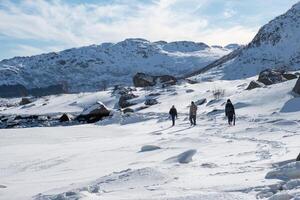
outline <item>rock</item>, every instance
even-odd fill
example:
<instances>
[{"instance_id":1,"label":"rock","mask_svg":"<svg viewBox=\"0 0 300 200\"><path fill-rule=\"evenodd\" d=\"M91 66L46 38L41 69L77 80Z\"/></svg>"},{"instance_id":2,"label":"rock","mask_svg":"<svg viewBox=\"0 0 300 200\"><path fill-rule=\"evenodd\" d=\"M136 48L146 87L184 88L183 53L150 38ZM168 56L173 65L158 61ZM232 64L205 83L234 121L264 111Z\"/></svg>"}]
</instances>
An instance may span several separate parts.
<instances>
[{"instance_id":1,"label":"rock","mask_svg":"<svg viewBox=\"0 0 300 200\"><path fill-rule=\"evenodd\" d=\"M136 111L144 110L145 109L150 107L148 106L141 106L137 108L136 107Z\"/></svg>"},{"instance_id":2,"label":"rock","mask_svg":"<svg viewBox=\"0 0 300 200\"><path fill-rule=\"evenodd\" d=\"M128 101L129 100L136 98L137 96L131 93L126 93L128 94L124 94L120 96L118 104L120 106L118 107L125 108L136 104Z\"/></svg>"},{"instance_id":3,"label":"rock","mask_svg":"<svg viewBox=\"0 0 300 200\"><path fill-rule=\"evenodd\" d=\"M85 121L89 123L93 123L98 121L105 117L109 116L110 115L110 111L108 109L103 103L99 102L97 102L97 103L86 109L78 116L76 118L77 121Z\"/></svg>"},{"instance_id":4,"label":"rock","mask_svg":"<svg viewBox=\"0 0 300 200\"><path fill-rule=\"evenodd\" d=\"M70 118L65 112L59 119L60 122L65 122L70 121Z\"/></svg>"},{"instance_id":5,"label":"rock","mask_svg":"<svg viewBox=\"0 0 300 200\"><path fill-rule=\"evenodd\" d=\"M270 197L268 200L289 200L293 198L293 196L287 193L278 193L280 194L276 194Z\"/></svg>"},{"instance_id":6,"label":"rock","mask_svg":"<svg viewBox=\"0 0 300 200\"><path fill-rule=\"evenodd\" d=\"M196 105L201 105L207 102L207 99L205 98L201 99L200 99L196 101L195 102Z\"/></svg>"},{"instance_id":7,"label":"rock","mask_svg":"<svg viewBox=\"0 0 300 200\"><path fill-rule=\"evenodd\" d=\"M294 85L293 92L295 92L295 93L300 95L300 78L298 78L298 79L295 86Z\"/></svg>"},{"instance_id":8,"label":"rock","mask_svg":"<svg viewBox=\"0 0 300 200\"><path fill-rule=\"evenodd\" d=\"M191 93L195 91L192 89L188 89L187 88L186 93Z\"/></svg>"},{"instance_id":9,"label":"rock","mask_svg":"<svg viewBox=\"0 0 300 200\"><path fill-rule=\"evenodd\" d=\"M145 104L146 105L153 105L158 104L158 101L155 99L146 99Z\"/></svg>"},{"instance_id":10,"label":"rock","mask_svg":"<svg viewBox=\"0 0 300 200\"><path fill-rule=\"evenodd\" d=\"M300 161L300 152L298 156L296 159L296 161Z\"/></svg>"},{"instance_id":11,"label":"rock","mask_svg":"<svg viewBox=\"0 0 300 200\"><path fill-rule=\"evenodd\" d=\"M177 83L177 79L175 77L168 75L161 75L163 76L158 76L154 77L156 78L156 83L159 83L163 85L164 86L175 85Z\"/></svg>"},{"instance_id":12,"label":"rock","mask_svg":"<svg viewBox=\"0 0 300 200\"><path fill-rule=\"evenodd\" d=\"M154 86L159 83L162 84L164 85L162 86L175 85L177 81L178 80L174 77L169 75L155 76L150 75L143 73L137 73L133 78L133 83L135 87L149 87Z\"/></svg>"},{"instance_id":13,"label":"rock","mask_svg":"<svg viewBox=\"0 0 300 200\"><path fill-rule=\"evenodd\" d=\"M297 75L288 73L285 73L282 75L285 79L290 80L296 79L299 77Z\"/></svg>"},{"instance_id":14,"label":"rock","mask_svg":"<svg viewBox=\"0 0 300 200\"><path fill-rule=\"evenodd\" d=\"M154 145L146 145L142 147L140 151L141 152L154 151L155 150L162 149L158 146Z\"/></svg>"},{"instance_id":15,"label":"rock","mask_svg":"<svg viewBox=\"0 0 300 200\"><path fill-rule=\"evenodd\" d=\"M193 84L197 84L198 82L194 80L188 79L184 79L188 82L186 83Z\"/></svg>"},{"instance_id":16,"label":"rock","mask_svg":"<svg viewBox=\"0 0 300 200\"><path fill-rule=\"evenodd\" d=\"M278 83L285 81L287 80L283 77L284 71L280 70L272 69L267 69L260 72L258 79L258 81L266 85L270 85Z\"/></svg>"},{"instance_id":17,"label":"rock","mask_svg":"<svg viewBox=\"0 0 300 200\"><path fill-rule=\"evenodd\" d=\"M134 113L134 110L131 108L125 108L124 110L123 108L123 113Z\"/></svg>"},{"instance_id":18,"label":"rock","mask_svg":"<svg viewBox=\"0 0 300 200\"><path fill-rule=\"evenodd\" d=\"M152 93L147 96L153 97L162 95L159 93Z\"/></svg>"},{"instance_id":19,"label":"rock","mask_svg":"<svg viewBox=\"0 0 300 200\"><path fill-rule=\"evenodd\" d=\"M137 73L133 78L133 83L135 87L145 87L154 86L156 84L155 79L155 77L153 76L142 73Z\"/></svg>"},{"instance_id":20,"label":"rock","mask_svg":"<svg viewBox=\"0 0 300 200\"><path fill-rule=\"evenodd\" d=\"M32 103L30 99L28 98L22 98L19 104L20 105L24 105Z\"/></svg>"},{"instance_id":21,"label":"rock","mask_svg":"<svg viewBox=\"0 0 300 200\"><path fill-rule=\"evenodd\" d=\"M192 161L193 156L197 153L197 150L195 149L190 149L192 150L188 150L176 156L170 158L165 161L176 162L183 164L186 164Z\"/></svg>"},{"instance_id":22,"label":"rock","mask_svg":"<svg viewBox=\"0 0 300 200\"><path fill-rule=\"evenodd\" d=\"M245 89L247 90L251 90L256 88L260 88L264 86L263 83L261 83L257 81L251 81L247 88Z\"/></svg>"}]
</instances>

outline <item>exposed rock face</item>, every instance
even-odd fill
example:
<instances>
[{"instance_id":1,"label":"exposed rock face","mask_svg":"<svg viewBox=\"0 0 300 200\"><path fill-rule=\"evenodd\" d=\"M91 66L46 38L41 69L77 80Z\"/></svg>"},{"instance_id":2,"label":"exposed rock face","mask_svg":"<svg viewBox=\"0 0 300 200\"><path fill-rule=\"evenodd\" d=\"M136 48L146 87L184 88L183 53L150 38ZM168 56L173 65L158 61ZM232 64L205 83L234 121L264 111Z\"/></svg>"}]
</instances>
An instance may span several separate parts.
<instances>
[{"instance_id":1,"label":"exposed rock face","mask_svg":"<svg viewBox=\"0 0 300 200\"><path fill-rule=\"evenodd\" d=\"M110 111L108 109L103 103L99 102L97 102L97 103L86 109L78 116L77 115L76 120L80 121L84 121L88 123L93 123L98 121L105 117L109 116L110 115Z\"/></svg>"},{"instance_id":2,"label":"exposed rock face","mask_svg":"<svg viewBox=\"0 0 300 200\"><path fill-rule=\"evenodd\" d=\"M19 104L20 105L24 105L32 103L30 99L26 98L22 98Z\"/></svg>"},{"instance_id":3,"label":"exposed rock face","mask_svg":"<svg viewBox=\"0 0 300 200\"><path fill-rule=\"evenodd\" d=\"M205 97L204 99L200 99L196 101L195 102L196 105L202 105L207 102L207 100Z\"/></svg>"},{"instance_id":4,"label":"exposed rock face","mask_svg":"<svg viewBox=\"0 0 300 200\"><path fill-rule=\"evenodd\" d=\"M145 104L146 105L153 105L158 104L158 101L155 99L146 99Z\"/></svg>"},{"instance_id":5,"label":"exposed rock face","mask_svg":"<svg viewBox=\"0 0 300 200\"><path fill-rule=\"evenodd\" d=\"M64 113L59 119L60 122L66 122L70 121L70 116L69 118L68 114Z\"/></svg>"},{"instance_id":6,"label":"exposed rock face","mask_svg":"<svg viewBox=\"0 0 300 200\"><path fill-rule=\"evenodd\" d=\"M134 110L130 108L125 108L124 110L123 108L123 113L134 113Z\"/></svg>"},{"instance_id":7,"label":"exposed rock face","mask_svg":"<svg viewBox=\"0 0 300 200\"><path fill-rule=\"evenodd\" d=\"M258 81L266 85L270 85L282 82L286 80L283 76L284 72L285 71L272 69L267 69L259 73Z\"/></svg>"},{"instance_id":8,"label":"exposed rock face","mask_svg":"<svg viewBox=\"0 0 300 200\"><path fill-rule=\"evenodd\" d=\"M247 90L251 90L256 88L260 88L264 86L263 84L257 81L251 81L247 88L245 89Z\"/></svg>"},{"instance_id":9,"label":"exposed rock face","mask_svg":"<svg viewBox=\"0 0 300 200\"><path fill-rule=\"evenodd\" d=\"M299 78L296 83L296 84L293 89L293 93L294 92L300 95L300 78Z\"/></svg>"},{"instance_id":10,"label":"exposed rock face","mask_svg":"<svg viewBox=\"0 0 300 200\"><path fill-rule=\"evenodd\" d=\"M296 161L300 161L300 152L298 156L296 159Z\"/></svg>"},{"instance_id":11,"label":"exposed rock face","mask_svg":"<svg viewBox=\"0 0 300 200\"><path fill-rule=\"evenodd\" d=\"M127 93L129 94L124 94L120 96L119 101L118 103L119 107L124 108L134 105L136 105L128 100L130 100L136 98L137 96L131 93Z\"/></svg>"},{"instance_id":12,"label":"exposed rock face","mask_svg":"<svg viewBox=\"0 0 300 200\"><path fill-rule=\"evenodd\" d=\"M157 84L162 84L163 86L172 85L176 84L177 80L175 77L168 75L158 76L154 76L143 73L137 73L133 78L133 83L135 87L149 87L154 86Z\"/></svg>"},{"instance_id":13,"label":"exposed rock face","mask_svg":"<svg viewBox=\"0 0 300 200\"><path fill-rule=\"evenodd\" d=\"M288 73L284 73L283 76L285 79L290 80L296 79L299 77L295 74Z\"/></svg>"}]
</instances>

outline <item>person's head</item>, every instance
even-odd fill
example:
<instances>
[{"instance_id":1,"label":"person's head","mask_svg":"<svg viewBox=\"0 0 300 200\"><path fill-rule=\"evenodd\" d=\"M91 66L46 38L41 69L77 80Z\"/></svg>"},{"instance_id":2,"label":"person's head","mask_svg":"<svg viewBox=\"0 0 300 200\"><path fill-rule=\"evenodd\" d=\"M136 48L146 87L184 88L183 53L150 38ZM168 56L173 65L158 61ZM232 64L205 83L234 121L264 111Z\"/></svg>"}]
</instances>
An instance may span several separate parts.
<instances>
[{"instance_id":1,"label":"person's head","mask_svg":"<svg viewBox=\"0 0 300 200\"><path fill-rule=\"evenodd\" d=\"M173 106L172 104L172 108L175 108L174 104Z\"/></svg>"},{"instance_id":2,"label":"person's head","mask_svg":"<svg viewBox=\"0 0 300 200\"><path fill-rule=\"evenodd\" d=\"M227 103L231 103L231 100L229 99L228 98Z\"/></svg>"},{"instance_id":3,"label":"person's head","mask_svg":"<svg viewBox=\"0 0 300 200\"><path fill-rule=\"evenodd\" d=\"M194 103L192 100L191 104L193 105Z\"/></svg>"}]
</instances>

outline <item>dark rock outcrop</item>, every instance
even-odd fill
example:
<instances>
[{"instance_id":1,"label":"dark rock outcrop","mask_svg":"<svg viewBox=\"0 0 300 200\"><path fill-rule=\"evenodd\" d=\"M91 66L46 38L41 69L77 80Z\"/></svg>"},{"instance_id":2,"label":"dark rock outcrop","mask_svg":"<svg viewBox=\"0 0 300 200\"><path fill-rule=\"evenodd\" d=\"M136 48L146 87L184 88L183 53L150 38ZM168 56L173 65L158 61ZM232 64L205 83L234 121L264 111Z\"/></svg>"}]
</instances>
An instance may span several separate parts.
<instances>
[{"instance_id":1,"label":"dark rock outcrop","mask_svg":"<svg viewBox=\"0 0 300 200\"><path fill-rule=\"evenodd\" d=\"M195 102L196 105L202 105L207 102L207 99L205 98L201 99L200 99L196 101Z\"/></svg>"},{"instance_id":2,"label":"dark rock outcrop","mask_svg":"<svg viewBox=\"0 0 300 200\"><path fill-rule=\"evenodd\" d=\"M97 103L86 109L78 116L74 119L81 122L93 123L98 121L110 115L110 112L106 106L100 102L97 102Z\"/></svg>"},{"instance_id":3,"label":"dark rock outcrop","mask_svg":"<svg viewBox=\"0 0 300 200\"><path fill-rule=\"evenodd\" d=\"M247 90L251 90L256 88L260 88L264 86L263 84L257 81L251 81L247 88L245 89Z\"/></svg>"},{"instance_id":4,"label":"dark rock outcrop","mask_svg":"<svg viewBox=\"0 0 300 200\"><path fill-rule=\"evenodd\" d=\"M177 80L175 77L169 75L155 76L150 75L143 73L137 73L133 78L133 83L135 87L149 87L154 86L157 84L162 84L163 86L174 85L176 84Z\"/></svg>"},{"instance_id":5,"label":"dark rock outcrop","mask_svg":"<svg viewBox=\"0 0 300 200\"><path fill-rule=\"evenodd\" d=\"M299 77L297 75L289 73L284 73L283 76L286 80L291 80L296 79Z\"/></svg>"},{"instance_id":6,"label":"dark rock outcrop","mask_svg":"<svg viewBox=\"0 0 300 200\"><path fill-rule=\"evenodd\" d=\"M20 102L19 101L19 105L24 105L32 103L32 101L28 98L22 98Z\"/></svg>"},{"instance_id":7,"label":"dark rock outcrop","mask_svg":"<svg viewBox=\"0 0 300 200\"><path fill-rule=\"evenodd\" d=\"M67 122L71 120L68 114L64 113L59 119L60 122Z\"/></svg>"},{"instance_id":8,"label":"dark rock outcrop","mask_svg":"<svg viewBox=\"0 0 300 200\"><path fill-rule=\"evenodd\" d=\"M278 83L285 81L287 80L283 77L284 71L280 70L270 69L266 69L259 73L258 81L266 85L270 85Z\"/></svg>"},{"instance_id":9,"label":"dark rock outcrop","mask_svg":"<svg viewBox=\"0 0 300 200\"><path fill-rule=\"evenodd\" d=\"M155 99L146 99L145 104L146 105L153 105L158 104L158 101Z\"/></svg>"},{"instance_id":10,"label":"dark rock outcrop","mask_svg":"<svg viewBox=\"0 0 300 200\"><path fill-rule=\"evenodd\" d=\"M293 92L295 92L295 93L300 95L300 78L298 78L298 79L295 86L294 85Z\"/></svg>"},{"instance_id":11,"label":"dark rock outcrop","mask_svg":"<svg viewBox=\"0 0 300 200\"><path fill-rule=\"evenodd\" d=\"M120 108L125 108L131 106L136 104L129 101L130 100L136 98L137 96L132 93L129 93L121 95L119 99L118 104Z\"/></svg>"},{"instance_id":12,"label":"dark rock outcrop","mask_svg":"<svg viewBox=\"0 0 300 200\"><path fill-rule=\"evenodd\" d=\"M125 108L124 110L123 108L123 113L134 113L134 110L131 108Z\"/></svg>"},{"instance_id":13,"label":"dark rock outcrop","mask_svg":"<svg viewBox=\"0 0 300 200\"><path fill-rule=\"evenodd\" d=\"M296 159L296 161L300 161L300 152Z\"/></svg>"}]
</instances>

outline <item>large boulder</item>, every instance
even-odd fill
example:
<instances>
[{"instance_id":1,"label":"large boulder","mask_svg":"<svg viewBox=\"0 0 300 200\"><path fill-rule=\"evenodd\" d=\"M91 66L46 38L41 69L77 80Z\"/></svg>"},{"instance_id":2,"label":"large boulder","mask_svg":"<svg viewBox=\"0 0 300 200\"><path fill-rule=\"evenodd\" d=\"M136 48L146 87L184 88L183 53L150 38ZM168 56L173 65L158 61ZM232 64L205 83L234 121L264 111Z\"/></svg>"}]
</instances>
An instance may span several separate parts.
<instances>
[{"instance_id":1,"label":"large boulder","mask_svg":"<svg viewBox=\"0 0 300 200\"><path fill-rule=\"evenodd\" d=\"M19 101L19 105L24 105L32 103L32 101L28 98L22 98L20 102Z\"/></svg>"},{"instance_id":2,"label":"large boulder","mask_svg":"<svg viewBox=\"0 0 300 200\"><path fill-rule=\"evenodd\" d=\"M298 156L296 159L296 161L300 161L300 152Z\"/></svg>"},{"instance_id":3,"label":"large boulder","mask_svg":"<svg viewBox=\"0 0 300 200\"><path fill-rule=\"evenodd\" d=\"M253 81L255 80L251 81L247 88L245 89L247 90L251 90L256 88L260 88L264 86L263 83L261 83L257 81Z\"/></svg>"},{"instance_id":4,"label":"large boulder","mask_svg":"<svg viewBox=\"0 0 300 200\"><path fill-rule=\"evenodd\" d=\"M282 82L287 80L283 75L285 72L282 70L271 69L267 69L260 72L258 79L258 81L266 85L270 85Z\"/></svg>"},{"instance_id":5,"label":"large boulder","mask_svg":"<svg viewBox=\"0 0 300 200\"><path fill-rule=\"evenodd\" d=\"M135 87L149 87L154 86L157 84L161 84L164 86L171 85L175 85L177 81L178 80L174 77L169 75L155 76L153 76L148 74L142 73L137 73L133 78L133 83Z\"/></svg>"},{"instance_id":6,"label":"large boulder","mask_svg":"<svg viewBox=\"0 0 300 200\"><path fill-rule=\"evenodd\" d=\"M130 100L136 98L137 96L132 93L129 93L121 95L119 99L118 104L120 108L125 108L131 106L136 104L129 101Z\"/></svg>"},{"instance_id":7,"label":"large boulder","mask_svg":"<svg viewBox=\"0 0 300 200\"><path fill-rule=\"evenodd\" d=\"M195 104L199 106L200 105L202 105L207 102L207 99L205 98L201 99L200 99L196 101L195 100Z\"/></svg>"},{"instance_id":8,"label":"large boulder","mask_svg":"<svg viewBox=\"0 0 300 200\"><path fill-rule=\"evenodd\" d=\"M89 123L93 123L98 121L110 115L110 110L103 104L104 103L98 102L88 108L85 109L80 115L76 117L76 120L81 121L83 121Z\"/></svg>"},{"instance_id":9,"label":"large boulder","mask_svg":"<svg viewBox=\"0 0 300 200\"><path fill-rule=\"evenodd\" d=\"M146 99L145 104L146 105L150 105L148 106L158 104L158 101L155 99Z\"/></svg>"},{"instance_id":10,"label":"large boulder","mask_svg":"<svg viewBox=\"0 0 300 200\"><path fill-rule=\"evenodd\" d=\"M155 77L153 76L142 73L137 73L133 78L133 83L135 87L145 87L154 86L156 84L155 79Z\"/></svg>"},{"instance_id":11,"label":"large boulder","mask_svg":"<svg viewBox=\"0 0 300 200\"><path fill-rule=\"evenodd\" d=\"M293 93L294 92L300 95L300 78L299 78L296 83L296 84L293 89Z\"/></svg>"}]
</instances>

